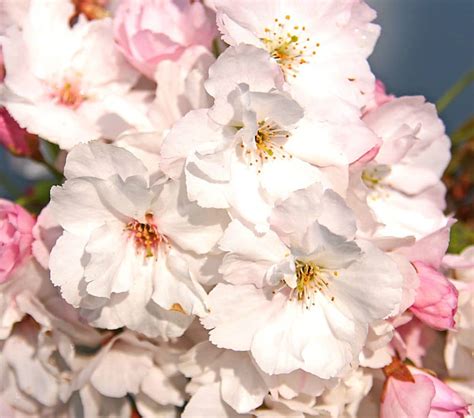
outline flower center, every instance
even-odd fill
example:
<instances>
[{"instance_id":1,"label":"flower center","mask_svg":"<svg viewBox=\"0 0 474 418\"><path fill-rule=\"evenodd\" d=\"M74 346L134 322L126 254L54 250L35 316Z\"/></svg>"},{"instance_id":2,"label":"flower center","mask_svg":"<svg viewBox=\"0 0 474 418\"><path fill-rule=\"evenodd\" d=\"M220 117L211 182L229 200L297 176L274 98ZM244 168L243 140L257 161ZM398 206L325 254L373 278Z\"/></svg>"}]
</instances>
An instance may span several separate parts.
<instances>
[{"instance_id":1,"label":"flower center","mask_svg":"<svg viewBox=\"0 0 474 418\"><path fill-rule=\"evenodd\" d=\"M54 94L59 104L60 104L73 109L77 109L82 103L87 98L81 91L78 83L73 83L67 80Z\"/></svg>"},{"instance_id":2,"label":"flower center","mask_svg":"<svg viewBox=\"0 0 474 418\"><path fill-rule=\"evenodd\" d=\"M161 243L167 241L165 236L160 234L151 213L147 213L145 217L146 219L146 223L141 223L136 220L129 222L126 226L125 230L130 232L133 237L137 251L144 251L146 257L152 257L157 255L158 248Z\"/></svg>"},{"instance_id":3,"label":"flower center","mask_svg":"<svg viewBox=\"0 0 474 418\"><path fill-rule=\"evenodd\" d=\"M85 15L89 20L100 19L110 16L110 14L105 7L107 3L107 0L72 0L75 7L75 13L72 20L77 20L80 14Z\"/></svg>"},{"instance_id":4,"label":"flower center","mask_svg":"<svg viewBox=\"0 0 474 418\"><path fill-rule=\"evenodd\" d=\"M387 165L377 165L370 168L363 169L361 176L362 180L367 187L371 190L370 197L372 200L376 200L380 198L386 198L389 194L385 187L389 185L384 182L385 177L389 175L391 171L390 167Z\"/></svg>"},{"instance_id":5,"label":"flower center","mask_svg":"<svg viewBox=\"0 0 474 418\"><path fill-rule=\"evenodd\" d=\"M292 24L290 15L286 15L284 19L275 18L273 26L264 28L265 35L261 40L273 58L277 61L286 77L291 76L295 79L299 67L308 63L310 59L316 55L316 51L313 47L319 48L320 42L312 43L306 32L306 27Z\"/></svg>"},{"instance_id":6,"label":"flower center","mask_svg":"<svg viewBox=\"0 0 474 418\"><path fill-rule=\"evenodd\" d=\"M330 297L331 302L335 300L334 296L327 295L329 289L330 279L339 275L338 271L330 271L310 261L295 260L296 287L291 290L290 295L290 300L293 300L294 295L296 295L296 299L304 304L305 308L308 310L310 305L316 305L314 300L316 293L320 292Z\"/></svg>"},{"instance_id":7,"label":"flower center","mask_svg":"<svg viewBox=\"0 0 474 418\"><path fill-rule=\"evenodd\" d=\"M244 149L244 158L250 166L255 165L260 166L265 160L281 158L284 159L289 158L289 159L293 158L291 154L287 153L284 149L284 144L291 134L274 122L265 120L258 122L258 129L255 135L253 144L251 146L247 146L242 143L240 147Z\"/></svg>"}]
</instances>

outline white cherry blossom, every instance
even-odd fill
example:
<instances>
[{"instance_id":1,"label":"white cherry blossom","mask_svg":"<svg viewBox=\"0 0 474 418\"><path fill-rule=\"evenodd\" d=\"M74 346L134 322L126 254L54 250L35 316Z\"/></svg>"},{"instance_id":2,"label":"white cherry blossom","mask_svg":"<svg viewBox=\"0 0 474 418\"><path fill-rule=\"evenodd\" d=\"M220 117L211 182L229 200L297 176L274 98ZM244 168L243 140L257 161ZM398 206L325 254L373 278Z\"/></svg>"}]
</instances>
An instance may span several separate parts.
<instances>
[{"instance_id":1,"label":"white cherry blossom","mask_svg":"<svg viewBox=\"0 0 474 418\"><path fill-rule=\"evenodd\" d=\"M220 242L220 247L227 252L221 271L227 284L219 284L210 292L210 314L201 321L210 330L210 340L219 347L240 351L250 351L258 366L268 374L288 373L300 369L324 379L338 376L357 364L359 355L366 341L369 325L392 314L398 307L401 297L402 278L394 262L370 243L335 234L316 220L308 224L304 218L306 213L293 206L290 198L288 202L280 203L291 224L271 225L270 231L258 235L237 220L232 221ZM332 219L324 219L324 214L320 220L330 226ZM287 229L291 233L279 235L278 231Z\"/></svg>"},{"instance_id":2,"label":"white cherry blossom","mask_svg":"<svg viewBox=\"0 0 474 418\"><path fill-rule=\"evenodd\" d=\"M356 170L354 176L360 176L363 184L358 186L365 188L367 195L367 203L381 225L376 234L380 236L393 236L400 237L410 235L421 238L446 225L448 219L442 214L445 207L444 195L445 189L440 178L449 160L449 139L446 135L443 123L438 117L434 105L425 102L424 97L403 97L392 100L364 116L364 121L383 140L374 158L364 166L361 172Z\"/></svg>"},{"instance_id":3,"label":"white cherry blossom","mask_svg":"<svg viewBox=\"0 0 474 418\"><path fill-rule=\"evenodd\" d=\"M32 133L38 134L65 149L69 149L77 143L89 141L103 136L114 138L129 126L117 113L125 117L128 106L123 104L127 101L122 97L133 85L137 78L135 71L126 63L114 46L110 19L87 22L82 16L72 29L69 25L69 19L73 14L74 7L71 2L59 0L50 1L46 4L41 0L32 0L21 31L15 27L10 27L1 42L6 70L4 104L10 113L20 125ZM49 30L43 29L46 24ZM102 51L110 51L106 55Z\"/></svg>"},{"instance_id":4,"label":"white cherry blossom","mask_svg":"<svg viewBox=\"0 0 474 418\"><path fill-rule=\"evenodd\" d=\"M360 108L364 105L373 89L375 80L366 61L367 57L371 52L379 33L379 26L370 23L375 17L375 12L362 2L341 0L329 2L323 0L281 1L264 0L256 2L245 1L237 3L229 0L215 0L214 4L217 12L218 25L224 40L231 45L250 44L263 49L278 63L295 97L304 104L310 106L312 100L329 97L353 104Z\"/></svg>"},{"instance_id":5,"label":"white cherry blossom","mask_svg":"<svg viewBox=\"0 0 474 418\"><path fill-rule=\"evenodd\" d=\"M125 326L151 336L179 336L191 322L193 314L203 315L206 310L206 294L198 281L199 272L189 266L186 260L210 252L220 237L226 220L226 214L215 210L205 211L187 200L183 183L171 180L150 184L148 174L141 162L126 150L110 145L94 143L76 146L69 155L65 166L66 183L61 187L52 188L51 210L64 231L52 251L49 264L53 283L61 288L62 297L80 310L94 325L111 329Z\"/></svg>"}]
</instances>

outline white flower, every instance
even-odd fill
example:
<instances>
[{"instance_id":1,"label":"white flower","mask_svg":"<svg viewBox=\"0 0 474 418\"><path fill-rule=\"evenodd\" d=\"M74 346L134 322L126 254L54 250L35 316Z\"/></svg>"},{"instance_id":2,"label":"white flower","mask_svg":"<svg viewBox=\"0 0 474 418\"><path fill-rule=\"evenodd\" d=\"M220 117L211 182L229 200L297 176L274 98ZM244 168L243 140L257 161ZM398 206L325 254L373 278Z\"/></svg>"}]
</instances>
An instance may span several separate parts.
<instances>
[{"instance_id":1,"label":"white flower","mask_svg":"<svg viewBox=\"0 0 474 418\"><path fill-rule=\"evenodd\" d=\"M322 409L330 411L332 417L336 418L341 417L346 417L357 418L359 406L361 401L369 392L372 386L372 375L364 373L362 369L358 369L349 373L341 380L337 386L325 392L318 400L318 406Z\"/></svg>"},{"instance_id":2,"label":"white flower","mask_svg":"<svg viewBox=\"0 0 474 418\"><path fill-rule=\"evenodd\" d=\"M83 398L84 407L101 407L100 401L108 400L113 401L118 405L126 399L127 394L133 394L139 413L146 418L154 416L172 417L176 416L176 406L184 405L184 388L186 380L177 370L177 360L180 352L158 341L149 341L138 336L129 331L124 331L113 338L96 353L91 356L83 356L82 361L83 366L78 370L71 383L70 392L78 391L80 396L92 394L96 399L89 406Z\"/></svg>"},{"instance_id":3,"label":"white flower","mask_svg":"<svg viewBox=\"0 0 474 418\"><path fill-rule=\"evenodd\" d=\"M65 395L68 391L69 383L74 373L74 366L77 353L74 346L93 348L100 344L102 337L96 330L81 322L76 312L60 298L56 290L49 281L46 272L31 258L20 270L17 277L2 285L0 289L0 316L2 325L0 347L1 351L0 360L0 400L15 410L28 414L45 416L58 414L66 409L64 404L68 402L70 396Z\"/></svg>"},{"instance_id":4,"label":"white flower","mask_svg":"<svg viewBox=\"0 0 474 418\"><path fill-rule=\"evenodd\" d=\"M302 107L285 93L275 89L280 84L274 65L263 51L249 45L242 45L236 48L229 48L210 69L210 77L205 86L215 98L215 105L209 110L203 109L190 112L173 127L163 143L161 165L163 170L173 178L180 177L184 166L189 198L204 207L229 208L232 213L255 224L259 230L265 229L270 211L276 200L286 198L291 192L308 186L318 179L327 187L335 188L333 183L342 183L338 189L345 190L348 165L375 145L378 139L359 121L355 122L348 116L344 124L331 123L305 116ZM352 132L351 136L347 135L348 126ZM339 168L337 177L332 171Z\"/></svg>"},{"instance_id":5,"label":"white flower","mask_svg":"<svg viewBox=\"0 0 474 418\"><path fill-rule=\"evenodd\" d=\"M179 119L191 110L208 107L211 105L211 99L204 89L204 82L207 77L209 67L215 60L211 53L205 47L197 46L192 49L186 50L183 54L177 61L165 60L159 63L155 74L155 78L157 85L155 97L149 108L148 114L151 121L156 128L161 131L168 129Z\"/></svg>"},{"instance_id":6,"label":"white flower","mask_svg":"<svg viewBox=\"0 0 474 418\"><path fill-rule=\"evenodd\" d=\"M446 225L448 219L442 214L445 207L445 188L440 178L450 158L449 148L451 143L445 133L444 125L437 115L434 105L425 102L424 97L402 97L391 101L365 115L364 120L367 124L383 141L374 159L363 167L362 172L356 171L354 176L360 176L363 182L358 186L366 189L367 203L375 215L376 219L383 226L377 231L376 236L390 236L401 237L410 235L421 238Z\"/></svg>"},{"instance_id":7,"label":"white flower","mask_svg":"<svg viewBox=\"0 0 474 418\"><path fill-rule=\"evenodd\" d=\"M189 416L201 416L204 412L203 408L210 407L199 401L204 393L212 392L216 384L221 398L215 402L215 406L222 404L240 414L248 413L257 408L263 403L265 396L269 393L291 399L302 393L314 396L320 395L327 386L334 382L322 380L300 370L288 374L271 376L265 373L257 366L249 353L220 349L214 346L207 340L196 345L184 355L182 356L179 368L191 380L187 387L187 391L193 396L185 409L185 413Z\"/></svg>"},{"instance_id":8,"label":"white flower","mask_svg":"<svg viewBox=\"0 0 474 418\"><path fill-rule=\"evenodd\" d=\"M206 294L196 279L200 273L189 267L187 260L192 263L195 258L210 251L221 236L227 214L214 210L204 210L187 200L183 184L172 180L151 184L146 170L140 161L126 150L110 145L94 143L76 146L68 155L65 170L67 180L63 186L52 189L51 210L64 231L52 251L50 258L51 279L55 285L60 286L62 295L67 301L76 307L96 326L112 329L125 326L150 336L179 336L193 320L191 314L202 315L206 309L205 300Z\"/></svg>"},{"instance_id":9,"label":"white flower","mask_svg":"<svg viewBox=\"0 0 474 418\"><path fill-rule=\"evenodd\" d=\"M352 234L347 236L336 235L327 228L339 218L324 215L309 223L304 219L308 213L292 205L297 199L290 199L278 208L291 222L279 225L271 224L271 230L259 236L236 220L232 221L220 242L220 247L227 252L221 270L228 284L218 284L210 293L210 314L201 321L210 330L210 340L219 347L240 351L250 351L259 367L268 374L288 373L300 369L324 379L338 376L357 363L358 357L366 341L369 325L388 316L397 309L401 298L402 278L395 263L367 241L352 241ZM333 199L332 204L336 207L344 204ZM347 234L355 228L344 228ZM338 213L342 213L348 208L341 207ZM284 230L290 233L274 232Z\"/></svg>"},{"instance_id":10,"label":"white flower","mask_svg":"<svg viewBox=\"0 0 474 418\"><path fill-rule=\"evenodd\" d=\"M115 112L124 106L125 99L121 97L131 88L137 78L136 74L115 49L110 19L88 22L82 17L71 29L69 21L75 7L69 1L52 1L32 0L22 31L15 27L10 27L5 37L1 40L6 70L4 104L10 113L20 125L32 133L38 134L65 149L69 149L77 143L84 142L104 136L112 139L129 126Z\"/></svg>"},{"instance_id":11,"label":"white flower","mask_svg":"<svg viewBox=\"0 0 474 418\"><path fill-rule=\"evenodd\" d=\"M246 44L254 45L265 50L279 65L292 92L298 100L310 105L314 98L338 98L356 105L359 109L368 99L368 93L372 92L375 81L366 60L372 50L379 33L379 26L370 23L375 17L375 12L362 2L338 0L329 2L322 0L283 1L261 0L256 3L247 0L237 3L230 0L215 0L219 28L225 41L231 45Z\"/></svg>"}]
</instances>

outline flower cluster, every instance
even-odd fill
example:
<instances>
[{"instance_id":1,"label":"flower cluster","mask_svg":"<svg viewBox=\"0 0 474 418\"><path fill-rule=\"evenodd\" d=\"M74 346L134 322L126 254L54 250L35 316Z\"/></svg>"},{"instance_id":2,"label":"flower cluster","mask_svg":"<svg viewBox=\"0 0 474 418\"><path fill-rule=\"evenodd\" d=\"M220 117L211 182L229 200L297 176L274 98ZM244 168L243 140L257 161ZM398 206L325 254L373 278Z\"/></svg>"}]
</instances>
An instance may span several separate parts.
<instances>
[{"instance_id":1,"label":"flower cluster","mask_svg":"<svg viewBox=\"0 0 474 418\"><path fill-rule=\"evenodd\" d=\"M445 188L440 178L450 159L450 142L434 106L420 96L398 97L387 94L366 63L379 34L374 11L361 0L216 0L204 2L185 0L7 0L1 4L0 47L2 74L0 107L0 142L15 154L43 161L40 144L47 141L62 150L53 165L65 179L51 189L49 202L36 218L12 201L0 200L0 416L236 417L373 417L394 418L463 417L473 401L473 353L474 250L446 256L453 219L445 214ZM444 355L445 363L437 378L429 368Z\"/></svg>"}]
</instances>

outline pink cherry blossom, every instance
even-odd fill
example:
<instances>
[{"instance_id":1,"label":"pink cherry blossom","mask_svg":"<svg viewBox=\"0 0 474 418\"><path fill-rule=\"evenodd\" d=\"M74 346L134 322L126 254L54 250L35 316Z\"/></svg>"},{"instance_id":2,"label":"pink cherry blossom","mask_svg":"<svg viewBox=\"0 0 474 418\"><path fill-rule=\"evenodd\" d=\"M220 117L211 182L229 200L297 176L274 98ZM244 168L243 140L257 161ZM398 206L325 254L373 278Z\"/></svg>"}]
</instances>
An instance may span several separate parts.
<instances>
[{"instance_id":1,"label":"pink cherry blossom","mask_svg":"<svg viewBox=\"0 0 474 418\"><path fill-rule=\"evenodd\" d=\"M32 234L31 231L35 222L33 217L24 209L20 206L6 200L0 198L0 283L7 281L11 272L31 253Z\"/></svg>"},{"instance_id":2,"label":"pink cherry blossom","mask_svg":"<svg viewBox=\"0 0 474 418\"><path fill-rule=\"evenodd\" d=\"M468 415L467 403L454 391L440 380L431 374L411 366L407 366L397 359L394 359L390 365L384 368L384 372L387 377L382 396L381 411L380 418L459 418Z\"/></svg>"},{"instance_id":3,"label":"pink cherry blossom","mask_svg":"<svg viewBox=\"0 0 474 418\"><path fill-rule=\"evenodd\" d=\"M130 63L149 78L153 78L157 64L164 60L177 60L188 49L198 45L210 48L213 39L218 32L212 17L212 12L205 7L201 2L191 2L187 0L147 0L143 1L131 0L124 0L118 9L115 19L115 36L118 46Z\"/></svg>"}]
</instances>

